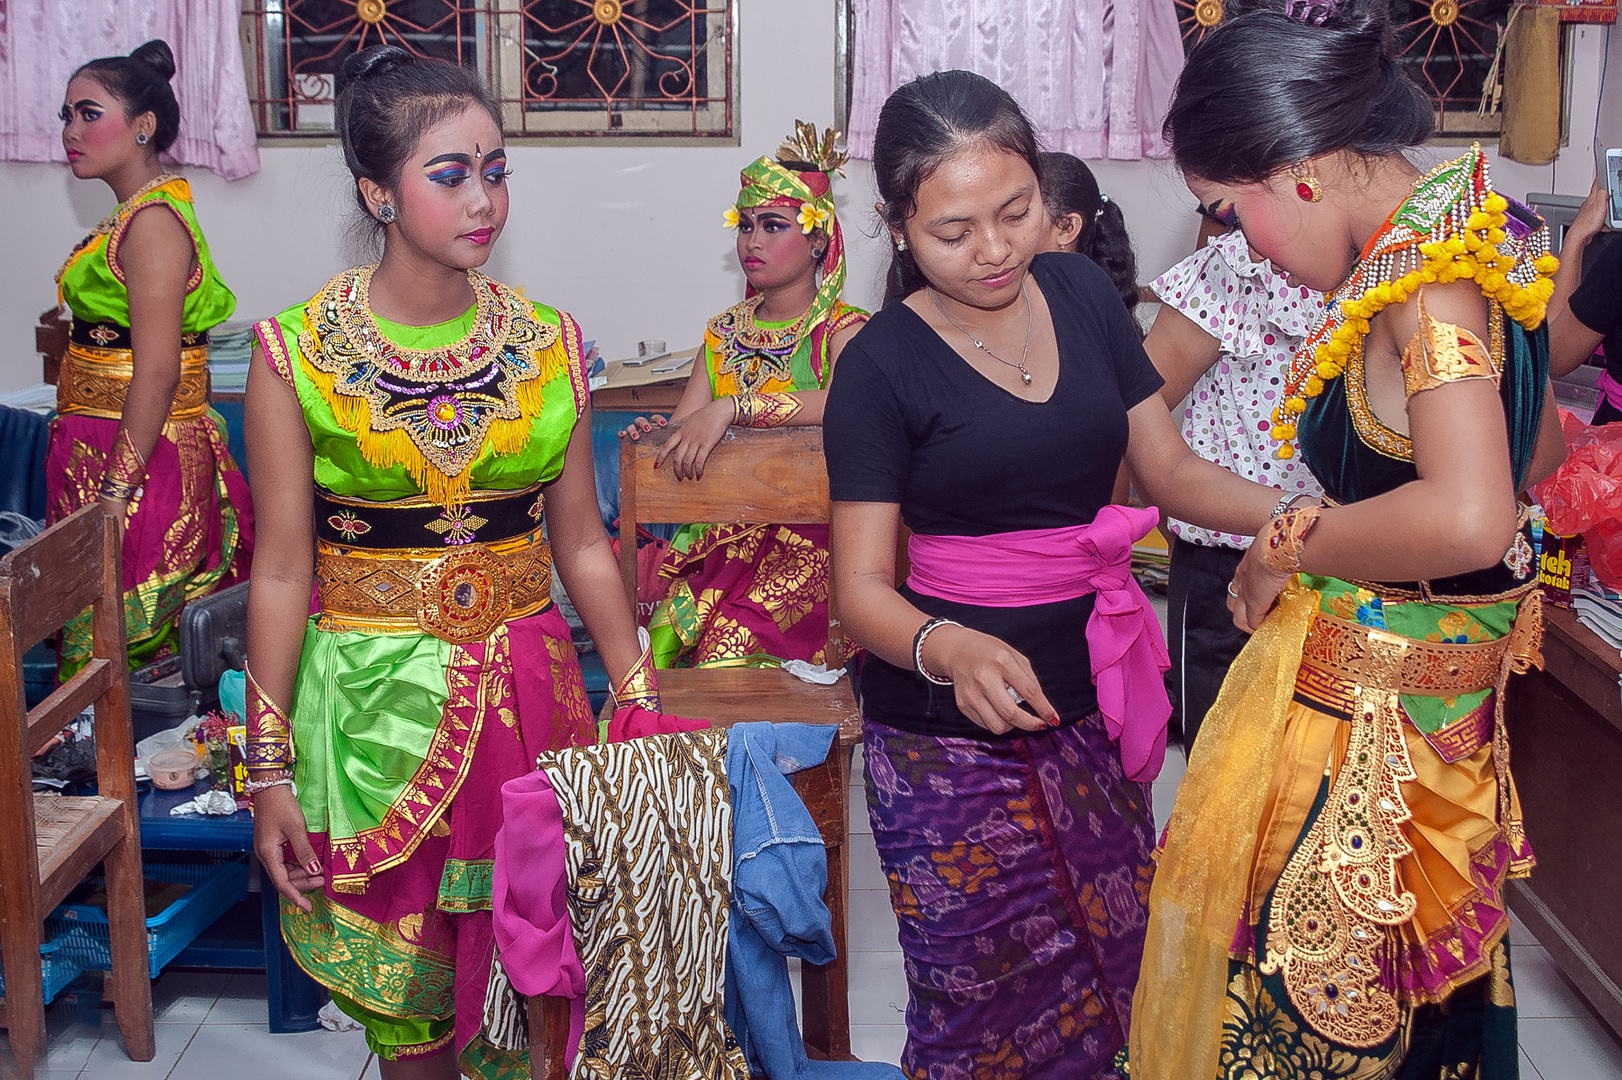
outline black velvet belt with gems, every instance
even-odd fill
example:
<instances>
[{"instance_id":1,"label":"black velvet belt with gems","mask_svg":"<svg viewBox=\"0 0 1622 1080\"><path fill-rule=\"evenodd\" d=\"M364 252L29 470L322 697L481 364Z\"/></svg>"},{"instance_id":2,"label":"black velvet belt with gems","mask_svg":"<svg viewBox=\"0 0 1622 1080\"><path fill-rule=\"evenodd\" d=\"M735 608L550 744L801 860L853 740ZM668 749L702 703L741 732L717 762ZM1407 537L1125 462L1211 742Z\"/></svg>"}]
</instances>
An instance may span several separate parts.
<instances>
[{"instance_id":1,"label":"black velvet belt with gems","mask_svg":"<svg viewBox=\"0 0 1622 1080\"><path fill-rule=\"evenodd\" d=\"M543 514L544 499L538 483L522 490L473 492L466 504L449 510L420 496L389 502L373 502L342 497L317 487L315 491L316 534L318 539L331 544L372 549L433 548L479 543L490 544L525 536L539 529Z\"/></svg>"}]
</instances>

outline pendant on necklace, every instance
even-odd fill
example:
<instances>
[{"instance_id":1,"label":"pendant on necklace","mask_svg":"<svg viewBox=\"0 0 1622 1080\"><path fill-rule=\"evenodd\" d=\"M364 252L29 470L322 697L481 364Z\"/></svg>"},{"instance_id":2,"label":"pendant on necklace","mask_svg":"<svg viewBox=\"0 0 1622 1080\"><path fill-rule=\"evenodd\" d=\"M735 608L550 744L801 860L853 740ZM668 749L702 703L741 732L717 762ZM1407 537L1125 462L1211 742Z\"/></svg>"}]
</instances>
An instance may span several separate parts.
<instances>
[{"instance_id":1,"label":"pendant on necklace","mask_svg":"<svg viewBox=\"0 0 1622 1080\"><path fill-rule=\"evenodd\" d=\"M1021 375L1024 385L1029 386L1032 382L1032 376L1021 368Z\"/></svg>"}]
</instances>

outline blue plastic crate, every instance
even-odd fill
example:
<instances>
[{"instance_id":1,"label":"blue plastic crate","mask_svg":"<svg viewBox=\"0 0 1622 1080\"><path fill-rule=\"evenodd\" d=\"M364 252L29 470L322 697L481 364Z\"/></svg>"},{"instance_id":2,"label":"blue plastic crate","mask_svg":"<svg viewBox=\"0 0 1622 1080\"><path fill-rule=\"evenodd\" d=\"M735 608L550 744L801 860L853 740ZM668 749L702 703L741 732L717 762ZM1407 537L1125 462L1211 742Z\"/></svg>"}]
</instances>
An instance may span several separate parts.
<instances>
[{"instance_id":1,"label":"blue plastic crate","mask_svg":"<svg viewBox=\"0 0 1622 1080\"><path fill-rule=\"evenodd\" d=\"M245 898L249 873L247 855L238 856L219 864L170 864L145 862L142 873L148 880L193 885L192 889L158 915L147 919L150 977L154 977L223 914ZM54 942L61 933L61 949L85 970L107 970L111 965L109 930L106 912L91 905L62 905L46 919L47 934Z\"/></svg>"},{"instance_id":2,"label":"blue plastic crate","mask_svg":"<svg viewBox=\"0 0 1622 1080\"><path fill-rule=\"evenodd\" d=\"M42 944L40 951L40 960L44 985L44 1003L50 1004L57 994L85 970L80 964L75 950L64 947L72 935L72 931L64 931ZM5 993L4 972L0 969L0 997Z\"/></svg>"}]
</instances>

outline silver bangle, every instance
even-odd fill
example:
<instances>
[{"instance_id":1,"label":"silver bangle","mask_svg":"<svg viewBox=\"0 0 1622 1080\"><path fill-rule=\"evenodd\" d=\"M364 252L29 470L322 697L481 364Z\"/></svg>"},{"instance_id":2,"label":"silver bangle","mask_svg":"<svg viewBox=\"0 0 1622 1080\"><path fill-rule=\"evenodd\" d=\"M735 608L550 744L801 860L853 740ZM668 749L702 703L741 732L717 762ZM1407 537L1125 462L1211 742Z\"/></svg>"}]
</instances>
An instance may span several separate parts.
<instances>
[{"instance_id":1,"label":"silver bangle","mask_svg":"<svg viewBox=\"0 0 1622 1080\"><path fill-rule=\"evenodd\" d=\"M920 628L915 637L913 649L914 666L917 673L932 684L942 686L952 685L952 680L938 677L930 673L924 666L922 659L922 651L924 643L930 634L943 625L960 626L963 625L947 618L937 617L929 620Z\"/></svg>"},{"instance_id":2,"label":"silver bangle","mask_svg":"<svg viewBox=\"0 0 1622 1080\"><path fill-rule=\"evenodd\" d=\"M1298 492L1293 494L1287 493L1283 496L1269 513L1268 518L1270 520L1285 512L1298 500L1309 497L1306 492Z\"/></svg>"},{"instance_id":3,"label":"silver bangle","mask_svg":"<svg viewBox=\"0 0 1622 1080\"><path fill-rule=\"evenodd\" d=\"M251 798L274 787L285 786L293 786L294 782L291 777L287 777L268 781L249 781L244 786L244 794Z\"/></svg>"}]
</instances>

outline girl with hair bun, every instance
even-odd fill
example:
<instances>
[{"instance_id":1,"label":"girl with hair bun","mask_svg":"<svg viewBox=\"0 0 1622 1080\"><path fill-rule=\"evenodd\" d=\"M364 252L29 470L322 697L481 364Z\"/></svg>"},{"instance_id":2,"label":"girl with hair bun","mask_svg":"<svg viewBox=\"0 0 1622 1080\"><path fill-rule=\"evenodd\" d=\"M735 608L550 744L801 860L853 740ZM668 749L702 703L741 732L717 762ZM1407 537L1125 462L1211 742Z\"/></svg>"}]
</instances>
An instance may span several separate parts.
<instances>
[{"instance_id":1,"label":"girl with hair bun","mask_svg":"<svg viewBox=\"0 0 1622 1080\"><path fill-rule=\"evenodd\" d=\"M493 974L492 869L503 782L532 772L539 753L596 742L596 729L567 625L550 599L554 564L604 659L622 720L659 704L651 661L640 642L596 504L580 330L573 318L480 273L508 219L508 173L499 112L473 72L380 45L345 60L335 118L359 207L383 237L380 262L340 272L312 299L259 324L248 388L247 438L265 541L249 599L248 750L256 849L283 901L282 931L296 959L364 1029L386 1078L529 1076L528 1050L500 1049L480 1028Z\"/></svg>"},{"instance_id":2,"label":"girl with hair bun","mask_svg":"<svg viewBox=\"0 0 1622 1080\"><path fill-rule=\"evenodd\" d=\"M195 215L188 182L162 170L158 157L179 135L179 109L169 81L176 69L168 44L154 39L127 56L93 59L73 74L61 111L63 145L75 177L101 180L111 188L119 204L73 251L56 276L59 301L72 309L71 340L58 377L58 416L52 426L47 462L48 522L55 523L98 498L123 524L122 565L130 665L135 668L176 648L178 616L183 605L247 576L253 544L253 522L246 483L227 450L223 422L208 406L208 333L233 313L236 299L221 277ZM68 623L60 645L63 677L79 670L91 655L89 612Z\"/></svg>"},{"instance_id":3,"label":"girl with hair bun","mask_svg":"<svg viewBox=\"0 0 1622 1080\"><path fill-rule=\"evenodd\" d=\"M1517 1076L1514 994L1509 975L1505 882L1533 868L1511 775L1502 701L1509 676L1539 662L1540 603L1529 523L1516 494L1556 468L1564 451L1548 377L1546 311L1556 267L1542 220L1494 190L1480 147L1422 174L1404 155L1432 133L1431 104L1397 67L1386 6L1373 0L1289 0L1282 10L1250 10L1221 24L1190 54L1165 125L1177 161L1200 204L1297 283L1328 294L1325 310L1294 355L1267 420L1279 459L1301 458L1324 490L1324 505L1283 504L1240 561L1227 592L1236 625L1252 633L1207 716L1165 840L1150 899L1150 926L1134 1010L1130 1070L1134 1080L1248 1076L1501 1078Z\"/></svg>"},{"instance_id":4,"label":"girl with hair bun","mask_svg":"<svg viewBox=\"0 0 1622 1080\"><path fill-rule=\"evenodd\" d=\"M873 154L881 211L894 247L885 305L846 346L823 415L830 484L833 579L844 629L868 651L859 674L870 819L898 919L910 993L903 1070L913 1077L1112 1078L1131 1027L1155 848L1148 787L1162 765L1168 715L1162 630L1130 573L1130 546L1157 524L1160 510L1108 505L1124 460L1141 488L1170 513L1215 529L1257 532L1280 494L1196 457L1178 435L1118 283L1087 258L1041 252L1052 228L1033 129L1011 96L979 75L953 70L924 76L898 89L881 109ZM906 579L898 573L897 541L903 521L911 531Z\"/></svg>"},{"instance_id":5,"label":"girl with hair bun","mask_svg":"<svg viewBox=\"0 0 1622 1080\"><path fill-rule=\"evenodd\" d=\"M1094 175L1081 159L1064 152L1044 152L1039 155L1042 196L1050 227L1042 251L1076 252L1086 256L1108 274L1129 312L1135 311L1139 302L1136 260L1121 208L1102 192Z\"/></svg>"}]
</instances>

